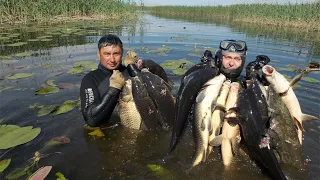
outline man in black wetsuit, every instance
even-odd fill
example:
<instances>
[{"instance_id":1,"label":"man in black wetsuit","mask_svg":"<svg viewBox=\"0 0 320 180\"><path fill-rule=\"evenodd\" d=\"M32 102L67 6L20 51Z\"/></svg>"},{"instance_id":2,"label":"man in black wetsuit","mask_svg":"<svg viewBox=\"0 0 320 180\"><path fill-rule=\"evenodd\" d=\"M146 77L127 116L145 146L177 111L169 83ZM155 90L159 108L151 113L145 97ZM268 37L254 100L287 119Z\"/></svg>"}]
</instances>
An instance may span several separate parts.
<instances>
[{"instance_id":1,"label":"man in black wetsuit","mask_svg":"<svg viewBox=\"0 0 320 180\"><path fill-rule=\"evenodd\" d=\"M82 114L86 123L90 126L98 126L104 122L108 122L117 104L120 93L126 79L130 76L135 76L139 71L135 64L135 60L131 58L125 58L123 66L121 62L123 53L123 46L122 42L119 37L110 34L102 37L101 38L98 43L98 49L97 54L100 61L99 65L97 70L90 72L84 76L81 83L80 92L81 108Z\"/></svg>"}]
</instances>

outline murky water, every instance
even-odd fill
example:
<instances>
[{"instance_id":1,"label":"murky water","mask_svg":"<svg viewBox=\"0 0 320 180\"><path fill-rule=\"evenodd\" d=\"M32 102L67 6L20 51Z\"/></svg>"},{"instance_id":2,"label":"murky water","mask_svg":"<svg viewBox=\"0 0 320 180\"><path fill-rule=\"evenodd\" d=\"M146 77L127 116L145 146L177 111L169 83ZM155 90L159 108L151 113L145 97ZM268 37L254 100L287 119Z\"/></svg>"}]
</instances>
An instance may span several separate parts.
<instances>
[{"instance_id":1,"label":"murky water","mask_svg":"<svg viewBox=\"0 0 320 180\"><path fill-rule=\"evenodd\" d=\"M68 71L80 61L91 61L98 64L96 55L97 41L101 35L108 33L115 33L123 39L125 50L132 49L138 52L140 57L154 60L160 63L170 60L176 60L184 58L195 63L199 62L199 56L208 48L214 51L220 41L224 39L240 39L246 41L249 48L247 62L255 60L255 56L261 54L268 55L272 60L271 65L282 69L281 73L293 77L297 75L288 67L292 65L303 68L312 60L320 62L318 41L300 39L296 36L275 36L259 30L247 32L239 27L232 28L228 25L191 22L158 18L147 15L140 21L132 25L116 25L109 27L105 24L87 24L71 28L68 24L55 27L59 30L45 27L25 30L25 27L6 29L1 29L1 37L14 36L9 38L1 38L0 77L0 90L6 87L11 87L0 92L1 97L0 110L0 124L15 124L21 126L31 125L35 127L41 127L41 133L36 139L24 145L16 147L4 155L1 159L12 158L11 164L0 177L1 180L11 171L16 168L23 167L33 158L34 152L40 150L49 139L59 136L67 136L72 140L68 144L53 146L40 152L44 155L38 163L39 167L49 165L53 167L48 179L55 179L55 173L60 172L70 179L196 179L268 179L246 156L237 158L230 169L224 170L219 150L215 148L206 163L199 165L190 171L186 172L186 167L190 164L194 147L190 127L178 147L166 161L162 160L168 150L171 133L158 131L154 132L138 132L129 130L120 126L113 128L109 128L114 122L102 127L105 137L97 137L88 135L91 131L84 128L85 124L78 107L67 113L55 116L50 114L42 117L37 117L38 109L31 109L29 105L51 105L55 104L60 105L67 100L79 100L79 85L83 76L89 69L85 68L83 73L69 75ZM320 175L319 153L320 149L319 139L320 120L304 122L305 131L303 148L306 158L309 162L309 179L318 179ZM319 73L310 73L313 83L303 80L298 83L300 86L294 89L299 99L303 112L320 118L319 92ZM75 85L65 89L61 89L57 93L45 95L35 95L35 91L39 89L48 80L55 80L54 84L69 83ZM26 79L12 80L4 79L7 75L22 73L35 73L35 75ZM153 164L162 166L165 170L154 172L149 168ZM177 83L181 80L168 69L169 77ZM162 52L148 51L144 49L154 50L166 46L168 51ZM21 46L7 46L17 42L27 42ZM33 56L18 54L26 51ZM174 94L179 87L175 85ZM293 177L294 180L302 177ZM0 155L6 151L2 150Z\"/></svg>"}]
</instances>

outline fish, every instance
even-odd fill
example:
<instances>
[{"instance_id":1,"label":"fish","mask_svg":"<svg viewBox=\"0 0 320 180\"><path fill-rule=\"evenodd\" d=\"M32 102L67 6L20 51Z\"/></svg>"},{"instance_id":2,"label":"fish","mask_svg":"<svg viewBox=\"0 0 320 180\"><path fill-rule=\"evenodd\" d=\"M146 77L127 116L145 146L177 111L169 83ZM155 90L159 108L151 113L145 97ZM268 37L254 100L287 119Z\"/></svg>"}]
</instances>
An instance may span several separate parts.
<instances>
[{"instance_id":1,"label":"fish","mask_svg":"<svg viewBox=\"0 0 320 180\"><path fill-rule=\"evenodd\" d=\"M150 97L146 88L138 75L134 77L131 77L132 83L132 92L134 101L136 104L137 109L141 116L142 120L142 125L144 130L153 130L160 126L162 121L162 117L158 110L157 109L153 101Z\"/></svg>"},{"instance_id":2,"label":"fish","mask_svg":"<svg viewBox=\"0 0 320 180\"><path fill-rule=\"evenodd\" d=\"M302 124L303 120L315 120L318 118L317 117L302 113L302 112L299 101L294 92L292 88L293 85L298 81L298 77L301 77L301 75L296 76L293 80L289 83L283 75L276 71L276 69L269 65L265 65L262 69L263 74L268 82L270 83L270 87L272 87L281 97L281 98L287 107L291 115L294 122L298 128L297 132L300 143L301 145L302 143L302 131L304 131Z\"/></svg>"},{"instance_id":3,"label":"fish","mask_svg":"<svg viewBox=\"0 0 320 180\"><path fill-rule=\"evenodd\" d=\"M270 120L268 132L271 142L271 148L277 152L279 162L281 167L294 167L294 171L298 172L302 175L307 172L307 163L304 158L303 150L296 132L296 129L289 111L284 103L281 99L281 97L271 86L268 90L268 97L267 101L268 105L271 110L270 115Z\"/></svg>"},{"instance_id":4,"label":"fish","mask_svg":"<svg viewBox=\"0 0 320 180\"><path fill-rule=\"evenodd\" d=\"M120 94L119 101L119 111L121 124L126 127L131 129L135 129L139 130L141 126L142 117L141 116L137 109L136 104L133 98L132 89L132 81L131 79L127 79L125 83Z\"/></svg>"},{"instance_id":5,"label":"fish","mask_svg":"<svg viewBox=\"0 0 320 180\"><path fill-rule=\"evenodd\" d=\"M157 63L150 59L140 59L137 61L137 65L140 70L144 68L146 68L152 73L159 76L161 78L166 82L169 83L169 80L166 72L161 65L157 64Z\"/></svg>"},{"instance_id":6,"label":"fish","mask_svg":"<svg viewBox=\"0 0 320 180\"><path fill-rule=\"evenodd\" d=\"M141 79L147 90L150 97L153 101L157 109L161 115L163 120L162 124L165 129L167 125L168 126L172 128L174 120L175 116L175 110L174 112L175 106L174 98L172 95L164 80L158 76L152 73L148 70L148 69L144 68L141 71Z\"/></svg>"},{"instance_id":7,"label":"fish","mask_svg":"<svg viewBox=\"0 0 320 180\"><path fill-rule=\"evenodd\" d=\"M223 120L224 120L225 110L222 109L218 107L216 107L213 112L211 116L211 126L209 130L209 142L215 141L213 140L220 135L221 128ZM216 103L225 106L228 95L230 89L231 81L225 81L221 87ZM212 146L208 146L208 156L212 149Z\"/></svg>"},{"instance_id":8,"label":"fish","mask_svg":"<svg viewBox=\"0 0 320 180\"><path fill-rule=\"evenodd\" d=\"M230 88L226 102L225 106L227 111L226 115L225 115L222 127L221 134L211 141L210 144L212 146L216 146L221 145L221 152L223 163L226 168L228 168L232 162L233 158L237 151L239 147L240 139L240 128L238 124L232 125L230 125L227 119L230 118L234 118L236 117L236 113L232 111L228 111L231 109L235 107L237 102L238 96L239 87L239 83L235 82L231 82Z\"/></svg>"},{"instance_id":9,"label":"fish","mask_svg":"<svg viewBox=\"0 0 320 180\"><path fill-rule=\"evenodd\" d=\"M221 87L226 78L223 74L219 74L221 75L216 76L208 81L203 85L203 89L199 92L196 98L194 112L194 120L193 120L195 147L195 154L194 152L192 167L194 167L200 163L201 161L204 162L206 161L208 145L209 135L209 131L211 128L211 116L214 109L218 104L216 103L219 93Z\"/></svg>"},{"instance_id":10,"label":"fish","mask_svg":"<svg viewBox=\"0 0 320 180\"><path fill-rule=\"evenodd\" d=\"M228 123L231 123L231 125L240 125L241 133L242 137L241 141L243 141L245 145L248 150L248 154L250 158L256 162L256 163L261 169L264 172L272 179L276 179L283 180L287 179L284 174L282 170L274 152L270 147L270 137L268 134L268 129L267 125L268 121L268 117L263 117L261 113L261 109L257 103L258 101L257 97L261 96L254 93L258 93L262 94L262 92L257 89L261 89L257 84L257 80L255 80L249 84L247 89L241 88L239 92L238 99L236 107L237 118L232 118L228 119ZM256 87L257 91L252 90ZM239 121L236 123L234 122Z\"/></svg>"},{"instance_id":11,"label":"fish","mask_svg":"<svg viewBox=\"0 0 320 180\"><path fill-rule=\"evenodd\" d=\"M214 62L210 60L206 61L204 61L194 65L187 70L183 76L182 79L181 84L184 78L185 77L192 73L193 72L198 70L201 69L214 68L215 66Z\"/></svg>"},{"instance_id":12,"label":"fish","mask_svg":"<svg viewBox=\"0 0 320 180\"><path fill-rule=\"evenodd\" d=\"M207 68L199 69L191 73L183 78L182 83L179 88L176 99L175 110L175 117L172 130L172 135L168 154L174 150L182 135L187 124L187 119L192 106L198 93L204 84L210 79L214 77L219 74L219 69L215 67L210 67L212 68Z\"/></svg>"}]
</instances>

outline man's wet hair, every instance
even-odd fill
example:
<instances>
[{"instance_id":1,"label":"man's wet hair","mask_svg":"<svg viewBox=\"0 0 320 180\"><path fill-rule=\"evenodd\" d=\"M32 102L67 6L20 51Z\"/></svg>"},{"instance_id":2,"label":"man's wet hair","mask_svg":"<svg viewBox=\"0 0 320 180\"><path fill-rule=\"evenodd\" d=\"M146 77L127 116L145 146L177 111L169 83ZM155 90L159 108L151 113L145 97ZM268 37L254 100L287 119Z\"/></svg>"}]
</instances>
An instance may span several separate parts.
<instances>
[{"instance_id":1,"label":"man's wet hair","mask_svg":"<svg viewBox=\"0 0 320 180\"><path fill-rule=\"evenodd\" d=\"M107 35L102 36L99 41L98 43L98 47L99 51L102 47L110 46L115 45L113 46L118 46L120 47L122 52L123 52L123 44L119 37L115 35L111 34L107 34Z\"/></svg>"}]
</instances>

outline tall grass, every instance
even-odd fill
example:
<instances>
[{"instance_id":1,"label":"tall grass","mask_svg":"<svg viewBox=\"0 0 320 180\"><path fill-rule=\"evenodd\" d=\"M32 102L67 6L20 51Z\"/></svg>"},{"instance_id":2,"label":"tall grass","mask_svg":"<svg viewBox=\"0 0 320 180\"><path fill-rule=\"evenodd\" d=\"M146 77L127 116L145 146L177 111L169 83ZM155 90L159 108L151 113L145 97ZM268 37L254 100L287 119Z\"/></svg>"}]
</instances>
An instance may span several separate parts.
<instances>
[{"instance_id":1,"label":"tall grass","mask_svg":"<svg viewBox=\"0 0 320 180\"><path fill-rule=\"evenodd\" d=\"M67 18L73 16L96 16L98 15L111 18L120 17L129 17L129 14L135 13L135 9L136 7L134 2L129 0L123 1L125 0L0 0L0 23L26 22L33 21L45 21L52 20L58 16Z\"/></svg>"},{"instance_id":2,"label":"tall grass","mask_svg":"<svg viewBox=\"0 0 320 180\"><path fill-rule=\"evenodd\" d=\"M280 26L307 27L311 28L320 29L320 1L315 3L303 4L287 4L283 5L277 4L240 4L228 6L162 6L148 7L152 14L160 16L186 16L198 18L219 19L223 19L231 21L245 21L257 23L268 24L272 24Z\"/></svg>"}]
</instances>

